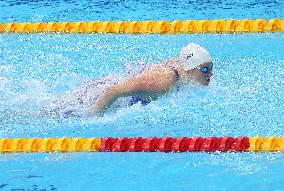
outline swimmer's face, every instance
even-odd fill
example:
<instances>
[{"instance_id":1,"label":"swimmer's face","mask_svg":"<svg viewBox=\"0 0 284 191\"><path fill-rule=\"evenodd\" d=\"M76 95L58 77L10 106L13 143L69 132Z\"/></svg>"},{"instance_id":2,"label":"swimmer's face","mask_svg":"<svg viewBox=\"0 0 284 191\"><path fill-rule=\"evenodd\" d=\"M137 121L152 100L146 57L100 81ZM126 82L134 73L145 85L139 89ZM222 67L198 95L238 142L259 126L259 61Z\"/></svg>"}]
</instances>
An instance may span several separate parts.
<instances>
[{"instance_id":1,"label":"swimmer's face","mask_svg":"<svg viewBox=\"0 0 284 191\"><path fill-rule=\"evenodd\" d=\"M203 85L208 85L210 82L210 77L213 76L212 69L213 65L212 62L208 62L200 65L196 68L192 70L188 71L188 73L190 73L191 78L198 82L199 83Z\"/></svg>"}]
</instances>

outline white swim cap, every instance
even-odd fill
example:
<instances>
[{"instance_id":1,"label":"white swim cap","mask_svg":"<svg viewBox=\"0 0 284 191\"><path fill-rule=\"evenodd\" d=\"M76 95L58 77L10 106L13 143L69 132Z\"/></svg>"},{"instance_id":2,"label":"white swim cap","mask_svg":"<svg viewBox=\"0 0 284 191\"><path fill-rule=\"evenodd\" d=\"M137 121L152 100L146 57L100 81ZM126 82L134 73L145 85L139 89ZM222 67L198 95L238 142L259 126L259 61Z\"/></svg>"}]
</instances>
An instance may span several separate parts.
<instances>
[{"instance_id":1,"label":"white swim cap","mask_svg":"<svg viewBox=\"0 0 284 191\"><path fill-rule=\"evenodd\" d=\"M202 64L207 62L211 62L211 57L208 51L204 48L197 44L191 43L189 44L181 50L179 58L180 60L183 64L183 68L187 71L195 68Z\"/></svg>"}]
</instances>

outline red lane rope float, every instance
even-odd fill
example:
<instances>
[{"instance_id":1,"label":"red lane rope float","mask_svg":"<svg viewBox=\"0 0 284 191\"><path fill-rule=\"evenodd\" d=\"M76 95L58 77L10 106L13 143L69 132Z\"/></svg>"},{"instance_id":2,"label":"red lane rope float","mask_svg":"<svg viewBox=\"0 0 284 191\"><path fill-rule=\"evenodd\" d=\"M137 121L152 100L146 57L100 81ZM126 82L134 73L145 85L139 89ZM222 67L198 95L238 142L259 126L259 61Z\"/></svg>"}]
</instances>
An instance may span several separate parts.
<instances>
[{"instance_id":1,"label":"red lane rope float","mask_svg":"<svg viewBox=\"0 0 284 191\"><path fill-rule=\"evenodd\" d=\"M140 137L128 138L124 137L120 138L113 138L109 137L101 139L101 144L98 151L107 152L128 152L126 151L135 152L195 152L200 151L209 152L220 151L224 152L231 151L246 151L250 146L249 137L240 137L236 138L230 137L223 137L219 138L215 137L210 137L206 138L200 137L195 137L191 138L185 137L176 138L168 137L159 138L155 137L145 138Z\"/></svg>"},{"instance_id":2,"label":"red lane rope float","mask_svg":"<svg viewBox=\"0 0 284 191\"><path fill-rule=\"evenodd\" d=\"M243 151L266 152L284 151L284 137L263 137L257 136L255 137L209 137L180 137L176 138L170 137L164 137L160 138L156 137L152 137L146 138L140 137L126 138L128 137L114 138L110 137L102 138L70 138L66 137L56 138L0 138L0 153L31 152L213 152L217 151L222 152L239 152Z\"/></svg>"}]
</instances>

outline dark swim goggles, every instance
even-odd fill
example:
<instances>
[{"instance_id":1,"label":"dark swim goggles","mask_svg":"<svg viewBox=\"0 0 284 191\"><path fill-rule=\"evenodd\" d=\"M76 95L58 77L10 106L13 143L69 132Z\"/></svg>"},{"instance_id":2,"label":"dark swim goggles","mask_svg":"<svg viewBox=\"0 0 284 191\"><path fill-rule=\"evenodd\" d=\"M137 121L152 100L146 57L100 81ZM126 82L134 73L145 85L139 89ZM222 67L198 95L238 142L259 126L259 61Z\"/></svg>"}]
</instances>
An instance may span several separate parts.
<instances>
[{"instance_id":1,"label":"dark swim goggles","mask_svg":"<svg viewBox=\"0 0 284 191\"><path fill-rule=\"evenodd\" d=\"M208 66L204 67L196 67L198 68L200 72L205 74L209 72L210 71L212 71L213 67L213 63L211 67L206 67Z\"/></svg>"}]
</instances>

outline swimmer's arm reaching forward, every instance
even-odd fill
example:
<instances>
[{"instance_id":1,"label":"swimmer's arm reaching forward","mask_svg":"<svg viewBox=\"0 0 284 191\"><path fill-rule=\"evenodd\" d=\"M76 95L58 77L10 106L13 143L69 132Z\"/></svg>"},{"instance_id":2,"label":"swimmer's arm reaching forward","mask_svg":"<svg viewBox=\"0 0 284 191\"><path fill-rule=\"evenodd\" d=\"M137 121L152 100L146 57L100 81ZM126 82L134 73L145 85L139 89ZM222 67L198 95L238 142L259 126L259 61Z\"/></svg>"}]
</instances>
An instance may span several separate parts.
<instances>
[{"instance_id":1,"label":"swimmer's arm reaching forward","mask_svg":"<svg viewBox=\"0 0 284 191\"><path fill-rule=\"evenodd\" d=\"M94 106L93 111L94 114L101 113L105 111L117 98L124 97L134 95L139 95L147 93L154 94L162 94L169 90L171 86L175 83L175 75L172 70L164 69L157 69L152 70L139 76L133 77L127 80L115 85L108 87L104 93L99 97Z\"/></svg>"}]
</instances>

